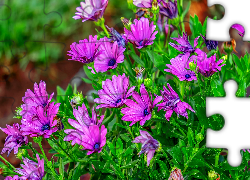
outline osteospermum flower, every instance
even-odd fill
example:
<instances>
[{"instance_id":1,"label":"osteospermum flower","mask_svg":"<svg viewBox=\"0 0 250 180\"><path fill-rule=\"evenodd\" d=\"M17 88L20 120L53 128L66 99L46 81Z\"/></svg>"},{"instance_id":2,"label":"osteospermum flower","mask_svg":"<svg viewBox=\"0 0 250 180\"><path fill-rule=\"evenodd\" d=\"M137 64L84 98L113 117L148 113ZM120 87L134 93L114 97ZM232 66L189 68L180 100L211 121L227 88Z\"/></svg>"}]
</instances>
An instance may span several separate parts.
<instances>
[{"instance_id":1,"label":"osteospermum flower","mask_svg":"<svg viewBox=\"0 0 250 180\"><path fill-rule=\"evenodd\" d=\"M206 40L206 36L201 35L201 36L205 43L208 50L210 51L217 48L218 46L218 41Z\"/></svg>"},{"instance_id":2,"label":"osteospermum flower","mask_svg":"<svg viewBox=\"0 0 250 180\"><path fill-rule=\"evenodd\" d=\"M101 126L101 128L100 130L98 125L93 125L93 126L86 127L88 126L82 126L82 129L84 134L82 137L81 142L80 146L81 144L84 148L81 150L88 150L87 156L88 155L98 152L99 154L102 150L102 147L106 144L106 140L107 128L106 129L104 125Z\"/></svg>"},{"instance_id":3,"label":"osteospermum flower","mask_svg":"<svg viewBox=\"0 0 250 180\"><path fill-rule=\"evenodd\" d=\"M244 26L242 26L239 24L235 24L231 27L237 30L239 35L243 37L245 33L245 31L243 27Z\"/></svg>"},{"instance_id":4,"label":"osteospermum flower","mask_svg":"<svg viewBox=\"0 0 250 180\"><path fill-rule=\"evenodd\" d=\"M177 1L178 0L174 0L174 2L173 2L170 0L167 2L161 1L161 3L159 3L160 10L159 12L163 15L170 19L176 18L178 14Z\"/></svg>"},{"instance_id":5,"label":"osteospermum flower","mask_svg":"<svg viewBox=\"0 0 250 180\"><path fill-rule=\"evenodd\" d=\"M215 72L220 71L222 66L227 65L225 64L220 65L224 60L222 59L217 62L216 61L216 56L215 54L209 58L208 59L206 53L200 50L196 50L195 52L199 55L197 56L193 55L190 59L194 58L195 59L197 59L197 63L198 71L199 72L204 76L207 77L212 76ZM194 63L196 63L196 62L194 59Z\"/></svg>"},{"instance_id":6,"label":"osteospermum flower","mask_svg":"<svg viewBox=\"0 0 250 180\"><path fill-rule=\"evenodd\" d=\"M159 142L152 137L147 131L144 131L140 130L140 134L142 135L137 137L131 142L136 143L142 143L142 146L141 151L137 154L141 155L143 153L147 154L147 166L149 166L151 160L154 155L156 149L157 150L159 147Z\"/></svg>"},{"instance_id":7,"label":"osteospermum flower","mask_svg":"<svg viewBox=\"0 0 250 180\"><path fill-rule=\"evenodd\" d=\"M44 106L33 107L33 111L34 111L36 115L34 116L32 120L26 121L22 120L21 130L22 130L24 135L30 135L30 137L35 137L42 136L45 138L49 138L51 134L57 131L58 129L56 125L57 125L57 120L54 119L59 109L60 103L58 103L54 105L54 102L50 103L47 110L46 109L42 107Z\"/></svg>"},{"instance_id":8,"label":"osteospermum flower","mask_svg":"<svg viewBox=\"0 0 250 180\"><path fill-rule=\"evenodd\" d=\"M46 107L50 102L54 94L54 93L51 94L49 100L48 98L48 94L46 90L46 84L44 81L40 81L39 86L38 86L36 82L34 85L34 92L33 92L29 89L25 92L25 96L23 98L22 96L22 101L26 104L22 104L21 106L22 110L20 113L20 114L25 121L29 116L33 116L34 112L32 107L36 107L40 105L41 105L44 107Z\"/></svg>"},{"instance_id":9,"label":"osteospermum flower","mask_svg":"<svg viewBox=\"0 0 250 180\"><path fill-rule=\"evenodd\" d=\"M157 37L154 36L159 32L157 31L154 32L154 31L156 27L152 21L150 25L149 26L149 21L147 18L141 17L140 20L134 19L134 24L131 24L130 29L131 27L131 31L130 31L125 28L124 27L125 35L130 42L136 45L138 49L140 49L149 45L151 45L153 44L153 40Z\"/></svg>"},{"instance_id":10,"label":"osteospermum flower","mask_svg":"<svg viewBox=\"0 0 250 180\"><path fill-rule=\"evenodd\" d=\"M69 119L68 120L69 124L73 126L76 129L67 129L63 131L67 134L68 134L64 139L64 141L71 141L72 139L72 145L76 144L74 143L81 144L84 133L83 126L86 127L84 126L90 127L88 126L96 125L100 126L104 118L104 115L101 116L99 121L95 110L93 106L92 113L92 118L89 117L88 111L84 103L83 103L81 108L79 105L78 110L76 109L73 110L73 114L76 119L77 120Z\"/></svg>"},{"instance_id":11,"label":"osteospermum flower","mask_svg":"<svg viewBox=\"0 0 250 180\"><path fill-rule=\"evenodd\" d=\"M82 19L82 22L84 22L88 20L93 21L98 21L103 15L108 4L108 0L85 0L85 4L84 2L80 2L80 4L81 6L76 8L76 10L79 11L75 13L76 15L72 17L76 20L79 19Z\"/></svg>"},{"instance_id":12,"label":"osteospermum flower","mask_svg":"<svg viewBox=\"0 0 250 180\"><path fill-rule=\"evenodd\" d=\"M80 40L78 45L76 42L75 42L70 45L71 50L67 52L71 53L67 55L72 56L72 59L68 59L71 60L78 61L84 63L90 63L94 61L99 54L100 56L101 51L98 50L100 44L97 39L97 35L94 36L94 38L91 34L89 37L89 41L88 39Z\"/></svg>"},{"instance_id":13,"label":"osteospermum flower","mask_svg":"<svg viewBox=\"0 0 250 180\"><path fill-rule=\"evenodd\" d=\"M42 180L45 174L44 171L44 159L41 160L38 154L36 154L36 155L38 162L38 163L32 161L27 158L23 158L24 166L22 163L21 166L24 169L18 168L15 172L22 175L24 176L20 177L20 180L25 180L29 179L36 180Z\"/></svg>"},{"instance_id":14,"label":"osteospermum flower","mask_svg":"<svg viewBox=\"0 0 250 180\"><path fill-rule=\"evenodd\" d=\"M164 86L163 87L163 91L160 91L162 95L162 98L163 102L159 104L155 105L158 107L158 112L162 109L167 112L166 113L165 116L168 121L169 121L170 117L171 117L173 112L175 112L179 118L179 115L183 116L187 118L188 118L188 116L187 109L192 110L190 111L195 112L192 108L188 103L184 102L181 101L178 95L172 88L170 85L170 84L167 83L169 90Z\"/></svg>"},{"instance_id":15,"label":"osteospermum flower","mask_svg":"<svg viewBox=\"0 0 250 180\"><path fill-rule=\"evenodd\" d=\"M2 150L1 154L5 153L7 150L8 152L7 158L13 149L14 149L14 154L17 154L18 152L18 148L22 146L23 144L27 144L28 142L28 138L21 133L23 132L20 132L20 128L18 123L14 123L12 127L6 124L7 128L2 128L0 127L1 130L8 135L5 140L4 148Z\"/></svg>"},{"instance_id":16,"label":"osteospermum flower","mask_svg":"<svg viewBox=\"0 0 250 180\"><path fill-rule=\"evenodd\" d=\"M124 115L125 114L122 118L122 120L127 121L132 121L132 123L128 126L131 126L137 122L140 121L140 125L143 126L147 120L151 119L153 107L157 104L156 99L152 104L152 96L150 92L151 98L150 100L148 93L145 88L144 84L142 84L140 88L141 97L137 92L134 91L134 93L132 95L134 99L138 102L138 104L128 98L125 102L125 104L130 107L128 107L121 109L121 111Z\"/></svg>"},{"instance_id":17,"label":"osteospermum flower","mask_svg":"<svg viewBox=\"0 0 250 180\"><path fill-rule=\"evenodd\" d=\"M197 80L196 73L190 70L186 70L189 69L189 62L190 62L189 58L190 54L188 53L187 53L182 56L178 56L170 60L171 64L166 64L167 67L171 69L165 69L163 70L177 76L178 77L180 81L184 81L184 80L188 81Z\"/></svg>"},{"instance_id":18,"label":"osteospermum flower","mask_svg":"<svg viewBox=\"0 0 250 180\"><path fill-rule=\"evenodd\" d=\"M136 86L131 87L128 91L129 83L129 77L126 77L124 73L123 72L123 76L119 75L118 76L114 75L112 77L112 82L110 79L106 79L108 80L102 82L102 87L104 88L98 91L99 98L94 99L94 103L95 102L99 104L96 108L97 109L105 107L108 108L118 108L122 106L123 106L125 100L132 95L132 93L134 90Z\"/></svg>"},{"instance_id":19,"label":"osteospermum flower","mask_svg":"<svg viewBox=\"0 0 250 180\"><path fill-rule=\"evenodd\" d=\"M17 175L12 176L14 177L8 176L3 180L20 180L19 176Z\"/></svg>"},{"instance_id":20,"label":"osteospermum flower","mask_svg":"<svg viewBox=\"0 0 250 180\"><path fill-rule=\"evenodd\" d=\"M170 38L178 42L181 45L177 45L175 44L170 42L169 45L171 45L171 46L179 51L186 53L188 52L191 53L195 51L195 49L198 44L198 40L200 36L199 35L196 39L195 37L194 43L194 47L192 47L192 46L188 40L187 33L184 33L183 31L183 36L182 38L179 34L178 37L179 38Z\"/></svg>"},{"instance_id":21,"label":"osteospermum flower","mask_svg":"<svg viewBox=\"0 0 250 180\"><path fill-rule=\"evenodd\" d=\"M112 42L117 41L118 46L122 46L124 49L126 46L126 41L124 37L123 39L123 36L118 33L113 27L109 28L106 24L105 26L108 30L110 34L110 41Z\"/></svg>"},{"instance_id":22,"label":"osteospermum flower","mask_svg":"<svg viewBox=\"0 0 250 180\"><path fill-rule=\"evenodd\" d=\"M123 53L125 50L126 49L121 46L118 46L118 44L116 40L114 43L109 42L109 38L105 37L99 41L102 42L100 49L103 50L103 51L94 62L94 67L97 73L98 72L105 72L110 69L114 69L117 67L118 63L122 63L124 61L124 57Z\"/></svg>"},{"instance_id":23,"label":"osteospermum flower","mask_svg":"<svg viewBox=\"0 0 250 180\"><path fill-rule=\"evenodd\" d=\"M138 7L145 8L152 8L152 6L153 0L133 0L133 4ZM159 2L162 0L157 0Z\"/></svg>"}]
</instances>

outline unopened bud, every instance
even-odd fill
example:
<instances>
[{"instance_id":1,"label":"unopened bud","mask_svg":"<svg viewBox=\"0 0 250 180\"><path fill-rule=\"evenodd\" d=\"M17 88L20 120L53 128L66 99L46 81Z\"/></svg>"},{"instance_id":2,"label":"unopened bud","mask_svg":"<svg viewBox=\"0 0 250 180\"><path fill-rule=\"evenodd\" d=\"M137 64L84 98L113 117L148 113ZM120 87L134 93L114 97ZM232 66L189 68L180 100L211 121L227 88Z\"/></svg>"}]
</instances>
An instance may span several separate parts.
<instances>
[{"instance_id":1,"label":"unopened bud","mask_svg":"<svg viewBox=\"0 0 250 180\"><path fill-rule=\"evenodd\" d=\"M130 27L132 23L131 20L126 19L128 18L121 17L121 20L123 24L126 29L130 30Z\"/></svg>"},{"instance_id":2,"label":"unopened bud","mask_svg":"<svg viewBox=\"0 0 250 180\"><path fill-rule=\"evenodd\" d=\"M231 51L237 52L235 53L239 53L235 50L236 46L236 41L234 39L230 39L232 40L228 42L224 42L223 47L224 51L229 54L233 52Z\"/></svg>"},{"instance_id":3,"label":"unopened bud","mask_svg":"<svg viewBox=\"0 0 250 180\"><path fill-rule=\"evenodd\" d=\"M83 103L83 99L84 99L81 91L81 93L78 92L77 94L73 95L74 96L70 99L70 103L73 109L78 105L81 105Z\"/></svg>"},{"instance_id":4,"label":"unopened bud","mask_svg":"<svg viewBox=\"0 0 250 180\"><path fill-rule=\"evenodd\" d=\"M144 80L144 84L146 87L151 88L152 86L152 80L149 78L145 79Z\"/></svg>"},{"instance_id":5,"label":"unopened bud","mask_svg":"<svg viewBox=\"0 0 250 180\"><path fill-rule=\"evenodd\" d=\"M152 9L151 9L153 14L158 14L159 12L159 8L158 1L157 0L153 0L152 5Z\"/></svg>"},{"instance_id":6,"label":"unopened bud","mask_svg":"<svg viewBox=\"0 0 250 180\"><path fill-rule=\"evenodd\" d=\"M195 138L196 138L197 143L198 142L201 142L204 138L202 134L200 133L198 133Z\"/></svg>"},{"instance_id":7,"label":"unopened bud","mask_svg":"<svg viewBox=\"0 0 250 180\"><path fill-rule=\"evenodd\" d=\"M190 62L189 65L189 69L193 71L196 71L196 67L198 71L198 69L197 65L193 62Z\"/></svg>"},{"instance_id":8,"label":"unopened bud","mask_svg":"<svg viewBox=\"0 0 250 180\"><path fill-rule=\"evenodd\" d=\"M17 158L21 160L24 158L22 157L27 157L27 155L28 153L26 149L20 149L19 147L18 152L16 155Z\"/></svg>"},{"instance_id":9,"label":"unopened bud","mask_svg":"<svg viewBox=\"0 0 250 180\"><path fill-rule=\"evenodd\" d=\"M208 176L209 180L217 180L217 177L220 175L213 170L211 170L208 172ZM218 177L218 179L219 179L219 178Z\"/></svg>"}]
</instances>

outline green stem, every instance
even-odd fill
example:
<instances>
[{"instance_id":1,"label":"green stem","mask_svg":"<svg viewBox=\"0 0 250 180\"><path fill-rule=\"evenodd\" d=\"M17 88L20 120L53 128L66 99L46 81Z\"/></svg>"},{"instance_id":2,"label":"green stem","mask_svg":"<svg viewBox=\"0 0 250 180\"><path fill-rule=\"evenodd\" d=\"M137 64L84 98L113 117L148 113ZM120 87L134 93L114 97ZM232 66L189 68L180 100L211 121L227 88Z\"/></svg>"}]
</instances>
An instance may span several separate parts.
<instances>
[{"instance_id":1,"label":"green stem","mask_svg":"<svg viewBox=\"0 0 250 180\"><path fill-rule=\"evenodd\" d=\"M31 145L29 142L28 145L31 149L34 155L39 154Z\"/></svg>"},{"instance_id":2,"label":"green stem","mask_svg":"<svg viewBox=\"0 0 250 180\"><path fill-rule=\"evenodd\" d=\"M5 159L5 157L4 159L2 155L0 155L0 158L13 169L17 169L12 165Z\"/></svg>"},{"instance_id":3,"label":"green stem","mask_svg":"<svg viewBox=\"0 0 250 180\"><path fill-rule=\"evenodd\" d=\"M43 154L44 158L47 164L48 160L44 151L42 147L41 141L39 142L38 143L38 144Z\"/></svg>"},{"instance_id":4,"label":"green stem","mask_svg":"<svg viewBox=\"0 0 250 180\"><path fill-rule=\"evenodd\" d=\"M218 166L219 158L221 152L220 151L217 155L216 153L215 160L215 167L217 167Z\"/></svg>"},{"instance_id":5,"label":"green stem","mask_svg":"<svg viewBox=\"0 0 250 180\"><path fill-rule=\"evenodd\" d=\"M52 136L52 139L58 146L70 159L74 161L74 159L64 150L54 137L52 134L51 138Z\"/></svg>"}]
</instances>

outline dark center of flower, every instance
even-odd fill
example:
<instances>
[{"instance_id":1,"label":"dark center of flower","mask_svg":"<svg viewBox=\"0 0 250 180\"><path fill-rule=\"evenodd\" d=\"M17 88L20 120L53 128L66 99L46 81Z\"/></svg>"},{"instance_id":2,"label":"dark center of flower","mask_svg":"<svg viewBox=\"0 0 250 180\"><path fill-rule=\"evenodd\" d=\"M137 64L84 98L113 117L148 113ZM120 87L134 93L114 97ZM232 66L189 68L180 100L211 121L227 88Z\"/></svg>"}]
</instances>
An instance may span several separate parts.
<instances>
[{"instance_id":1,"label":"dark center of flower","mask_svg":"<svg viewBox=\"0 0 250 180\"><path fill-rule=\"evenodd\" d=\"M148 115L149 114L146 108L144 111L144 116Z\"/></svg>"},{"instance_id":2,"label":"dark center of flower","mask_svg":"<svg viewBox=\"0 0 250 180\"><path fill-rule=\"evenodd\" d=\"M113 65L117 62L116 61L115 59L111 59L108 63L108 66L115 66Z\"/></svg>"},{"instance_id":3,"label":"dark center of flower","mask_svg":"<svg viewBox=\"0 0 250 180\"><path fill-rule=\"evenodd\" d=\"M100 144L98 143L97 142L94 146L94 149L99 149L100 148Z\"/></svg>"},{"instance_id":4,"label":"dark center of flower","mask_svg":"<svg viewBox=\"0 0 250 180\"><path fill-rule=\"evenodd\" d=\"M140 46L142 46L143 41L142 39L139 43Z\"/></svg>"},{"instance_id":5,"label":"dark center of flower","mask_svg":"<svg viewBox=\"0 0 250 180\"><path fill-rule=\"evenodd\" d=\"M188 74L186 74L185 77L187 79L188 79L192 77Z\"/></svg>"},{"instance_id":6,"label":"dark center of flower","mask_svg":"<svg viewBox=\"0 0 250 180\"><path fill-rule=\"evenodd\" d=\"M48 104L46 102L42 104L43 106L44 107Z\"/></svg>"},{"instance_id":7,"label":"dark center of flower","mask_svg":"<svg viewBox=\"0 0 250 180\"><path fill-rule=\"evenodd\" d=\"M117 103L121 102L121 99L119 99L115 102Z\"/></svg>"},{"instance_id":8,"label":"dark center of flower","mask_svg":"<svg viewBox=\"0 0 250 180\"><path fill-rule=\"evenodd\" d=\"M49 128L51 127L47 124L42 126L42 131L47 130L51 129Z\"/></svg>"}]
</instances>

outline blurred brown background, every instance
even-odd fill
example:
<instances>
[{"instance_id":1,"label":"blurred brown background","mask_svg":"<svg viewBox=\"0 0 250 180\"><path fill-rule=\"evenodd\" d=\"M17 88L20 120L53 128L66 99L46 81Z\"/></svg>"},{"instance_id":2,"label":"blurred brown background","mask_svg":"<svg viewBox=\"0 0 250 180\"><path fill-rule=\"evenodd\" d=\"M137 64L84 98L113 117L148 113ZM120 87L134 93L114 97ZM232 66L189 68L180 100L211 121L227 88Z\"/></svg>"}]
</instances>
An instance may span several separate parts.
<instances>
[{"instance_id":1,"label":"blurred brown background","mask_svg":"<svg viewBox=\"0 0 250 180\"><path fill-rule=\"evenodd\" d=\"M74 9L80 5L80 1L65 1L65 6L62 1L61 3L55 1L49 12L53 10L56 11L57 9L53 9L52 7L57 7L57 2L59 11L62 16L62 24L63 28L59 31L58 28L52 28L46 31L46 39L49 41L60 42L62 43L46 44L46 51L48 48L58 50L50 53L52 54L45 54L44 58L48 60L48 67L46 70L46 63L42 64L37 64L37 61L33 61L32 57L26 56L27 62L25 68L21 67L19 61L18 57L7 56L3 50L1 58L0 77L0 127L6 128L6 124L20 123L19 119L13 119L16 107L22 105L22 99L27 89L31 89L33 91L34 82L40 82L40 80L44 80L47 85L47 91L50 95L53 91L56 98L56 87L57 85L65 89L69 83L73 85L77 84L77 90L82 92L85 95L90 95L93 90L92 86L83 82L80 77L86 77L86 76L83 70L83 64L75 61L68 61L67 51L70 51L70 46L73 42L77 42L82 39L88 38L90 34L96 34L95 28L100 29L96 27L93 22L86 22L82 23L81 20L76 21L72 17L76 11ZM118 32L123 33L123 26L120 20L120 17L132 18L132 20L135 16L132 11L127 8L127 4L125 0L122 1L110 0L104 15L106 23L109 27L114 27ZM216 16L220 19L223 15L223 9L215 6L208 8L206 0L201 0L199 1L192 1L190 9L185 21L189 22L189 16L192 15L197 14L202 24L207 16L212 17ZM230 33L237 43L236 50L240 53L236 54L240 56L244 55L246 50L248 51L249 47L247 42L242 42L242 38L238 35L237 31L231 29ZM17 159L12 152L8 158L6 153L2 156L8 160L8 161L16 167L20 167L20 160ZM0 151L2 151L6 136L1 130L0 133ZM50 149L45 140L43 146L46 152ZM186 25L186 30L190 36L190 29L187 22ZM89 179L89 174L82 176L81 180L85 179ZM64 30L68 26L72 27L72 32L69 28L68 32L64 32ZM18 11L18 8L15 9L13 4L12 12ZM33 142L39 153L40 151L37 144ZM49 161L52 155L47 153ZM58 53L57 57L51 55L54 53ZM90 96L88 101L93 102ZM30 137L28 141L33 141ZM4 179L3 178L0 174L0 179Z\"/></svg>"}]
</instances>

